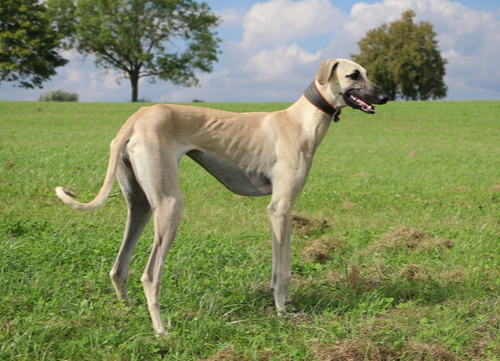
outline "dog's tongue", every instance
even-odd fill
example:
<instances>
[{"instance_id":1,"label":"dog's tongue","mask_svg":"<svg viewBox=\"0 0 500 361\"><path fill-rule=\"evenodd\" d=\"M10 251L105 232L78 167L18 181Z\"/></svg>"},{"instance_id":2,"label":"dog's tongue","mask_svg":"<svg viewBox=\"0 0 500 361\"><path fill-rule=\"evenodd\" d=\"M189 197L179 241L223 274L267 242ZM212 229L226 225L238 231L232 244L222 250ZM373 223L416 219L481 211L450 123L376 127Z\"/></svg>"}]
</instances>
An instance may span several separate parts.
<instances>
[{"instance_id":1,"label":"dog's tongue","mask_svg":"<svg viewBox=\"0 0 500 361\"><path fill-rule=\"evenodd\" d=\"M364 112L372 114L375 113L375 107L372 105L364 102L364 106L361 107L362 111L364 111Z\"/></svg>"},{"instance_id":2,"label":"dog's tongue","mask_svg":"<svg viewBox=\"0 0 500 361\"><path fill-rule=\"evenodd\" d=\"M359 105L362 111L372 114L375 113L375 107L372 105L355 96L351 94L350 97L351 99Z\"/></svg>"}]
</instances>

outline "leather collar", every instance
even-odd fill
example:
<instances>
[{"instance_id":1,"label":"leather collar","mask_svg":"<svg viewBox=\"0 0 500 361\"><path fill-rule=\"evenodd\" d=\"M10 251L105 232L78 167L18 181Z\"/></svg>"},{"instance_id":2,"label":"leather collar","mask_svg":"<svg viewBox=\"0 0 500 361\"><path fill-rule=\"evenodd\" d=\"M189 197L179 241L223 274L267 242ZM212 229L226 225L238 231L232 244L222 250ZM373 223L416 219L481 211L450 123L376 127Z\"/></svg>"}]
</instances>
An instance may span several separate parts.
<instances>
[{"instance_id":1,"label":"leather collar","mask_svg":"<svg viewBox=\"0 0 500 361\"><path fill-rule=\"evenodd\" d=\"M320 110L327 114L331 116L334 122L339 122L339 115L341 114L341 110L337 109L328 102L322 95L317 88L315 80L314 80L306 90L305 89L304 95L309 102Z\"/></svg>"}]
</instances>

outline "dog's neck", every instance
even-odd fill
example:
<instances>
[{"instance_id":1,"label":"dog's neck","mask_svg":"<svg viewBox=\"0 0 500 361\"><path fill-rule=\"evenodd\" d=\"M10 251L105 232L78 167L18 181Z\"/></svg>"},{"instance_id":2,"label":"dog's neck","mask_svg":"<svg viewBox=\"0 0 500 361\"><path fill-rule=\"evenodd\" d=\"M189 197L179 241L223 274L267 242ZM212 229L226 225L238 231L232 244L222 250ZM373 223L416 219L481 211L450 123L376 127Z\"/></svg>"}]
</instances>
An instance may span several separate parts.
<instances>
[{"instance_id":1,"label":"dog's neck","mask_svg":"<svg viewBox=\"0 0 500 361\"><path fill-rule=\"evenodd\" d=\"M341 114L341 110L336 108L327 101L323 96L317 87L316 82L317 81L313 81L307 89L305 90L304 95L305 97L310 103L323 112L331 116L334 122L339 122L339 115Z\"/></svg>"},{"instance_id":2,"label":"dog's neck","mask_svg":"<svg viewBox=\"0 0 500 361\"><path fill-rule=\"evenodd\" d=\"M332 123L331 120L331 116L314 105L304 95L297 101L284 111L290 116L290 118L300 126L301 130L301 136L299 142L303 142L301 149L309 151L310 153L307 157L312 158L316 150L322 141Z\"/></svg>"}]
</instances>

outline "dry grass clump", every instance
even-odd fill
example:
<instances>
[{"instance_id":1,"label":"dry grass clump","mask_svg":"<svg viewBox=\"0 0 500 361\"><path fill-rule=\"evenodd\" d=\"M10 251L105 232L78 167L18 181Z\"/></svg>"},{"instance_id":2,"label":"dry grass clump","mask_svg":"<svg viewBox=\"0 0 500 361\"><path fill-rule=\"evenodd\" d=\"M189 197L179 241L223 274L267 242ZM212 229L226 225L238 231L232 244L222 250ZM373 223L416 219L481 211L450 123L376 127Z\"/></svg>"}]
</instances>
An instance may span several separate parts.
<instances>
[{"instance_id":1,"label":"dry grass clump","mask_svg":"<svg viewBox=\"0 0 500 361\"><path fill-rule=\"evenodd\" d=\"M428 272L426 268L420 265L412 264L410 264L405 266L400 270L399 275L411 282L424 282L428 280L429 276Z\"/></svg>"},{"instance_id":2,"label":"dry grass clump","mask_svg":"<svg viewBox=\"0 0 500 361\"><path fill-rule=\"evenodd\" d=\"M373 290L379 287L386 276L386 271L384 266L380 264L377 264L371 267L351 265L347 268L346 280L350 288L362 292Z\"/></svg>"},{"instance_id":3,"label":"dry grass clump","mask_svg":"<svg viewBox=\"0 0 500 361\"><path fill-rule=\"evenodd\" d=\"M448 270L440 274L440 279L444 282L462 282L466 280L468 276L468 270L464 267L456 267L458 268Z\"/></svg>"},{"instance_id":4,"label":"dry grass clump","mask_svg":"<svg viewBox=\"0 0 500 361\"><path fill-rule=\"evenodd\" d=\"M437 239L432 239L431 242L430 246L431 246L440 250L449 249L453 248L455 244L456 243L452 240L445 238L435 238Z\"/></svg>"},{"instance_id":5,"label":"dry grass clump","mask_svg":"<svg viewBox=\"0 0 500 361\"><path fill-rule=\"evenodd\" d=\"M300 236L307 236L315 232L322 231L330 227L326 219L321 220L309 217L302 216L297 213L292 213L292 232Z\"/></svg>"},{"instance_id":6,"label":"dry grass clump","mask_svg":"<svg viewBox=\"0 0 500 361\"><path fill-rule=\"evenodd\" d=\"M220 350L213 356L202 360L205 361L249 361L254 359L254 358L236 353L233 345L229 344L225 349ZM260 361L267 361L271 359L273 355L271 351L263 351L259 354L258 359ZM202 361L200 358L198 361Z\"/></svg>"},{"instance_id":7,"label":"dry grass clump","mask_svg":"<svg viewBox=\"0 0 500 361\"><path fill-rule=\"evenodd\" d=\"M317 344L313 349L315 357L318 361L382 361L403 360L422 361L426 360L443 361L454 361L459 359L449 353L444 346L429 345L416 342L410 342L402 349L397 349L390 347L380 347L373 341L366 339L355 339L351 340L345 340L331 345Z\"/></svg>"},{"instance_id":8,"label":"dry grass clump","mask_svg":"<svg viewBox=\"0 0 500 361\"><path fill-rule=\"evenodd\" d=\"M403 246L410 248L416 248L424 242L428 237L428 232L408 227L404 227L395 229L382 236L379 243L382 246L393 248L397 248Z\"/></svg>"},{"instance_id":9,"label":"dry grass clump","mask_svg":"<svg viewBox=\"0 0 500 361\"><path fill-rule=\"evenodd\" d=\"M356 289L356 287L360 282L362 278L360 268L354 265L352 265L348 267L347 276L347 280L349 285L352 289Z\"/></svg>"},{"instance_id":10,"label":"dry grass clump","mask_svg":"<svg viewBox=\"0 0 500 361\"><path fill-rule=\"evenodd\" d=\"M345 201L341 203L342 207L346 209L352 209L357 207L358 205L357 203L349 202Z\"/></svg>"},{"instance_id":11,"label":"dry grass clump","mask_svg":"<svg viewBox=\"0 0 500 361\"><path fill-rule=\"evenodd\" d=\"M324 264L331 259L331 253L338 252L342 245L342 240L338 237L322 237L313 241L312 243L303 250L301 254L308 261L317 263Z\"/></svg>"},{"instance_id":12,"label":"dry grass clump","mask_svg":"<svg viewBox=\"0 0 500 361\"><path fill-rule=\"evenodd\" d=\"M207 361L241 361L245 360L244 358L240 357L235 354L234 346L230 344L227 347L223 349L218 351L215 355L210 357L206 359L203 360Z\"/></svg>"},{"instance_id":13,"label":"dry grass clump","mask_svg":"<svg viewBox=\"0 0 500 361\"><path fill-rule=\"evenodd\" d=\"M500 184L496 184L498 185L494 185L491 189L491 191L496 192L500 192Z\"/></svg>"},{"instance_id":14,"label":"dry grass clump","mask_svg":"<svg viewBox=\"0 0 500 361\"><path fill-rule=\"evenodd\" d=\"M345 283L353 290L364 292L372 290L380 287L382 281L386 276L386 271L383 265L378 264L371 267L358 266L354 265L349 265L343 273L336 270L327 271L324 276L326 281L334 284L341 283Z\"/></svg>"},{"instance_id":15,"label":"dry grass clump","mask_svg":"<svg viewBox=\"0 0 500 361\"><path fill-rule=\"evenodd\" d=\"M15 164L12 162L5 162L4 164L5 170L9 171L13 168Z\"/></svg>"},{"instance_id":16,"label":"dry grass clump","mask_svg":"<svg viewBox=\"0 0 500 361\"><path fill-rule=\"evenodd\" d=\"M354 339L350 340L346 340L330 345L317 344L313 350L317 360L320 361L356 361L360 360L373 361L379 361L383 360L379 349L375 343L370 340L362 339Z\"/></svg>"},{"instance_id":17,"label":"dry grass clump","mask_svg":"<svg viewBox=\"0 0 500 361\"><path fill-rule=\"evenodd\" d=\"M382 236L380 240L368 247L365 252L369 252L385 250L406 249L411 251L416 250L428 250L433 249L440 250L449 249L453 247L455 243L453 240L442 238L430 238L428 232L421 230L408 227L402 227L393 230Z\"/></svg>"},{"instance_id":18,"label":"dry grass clump","mask_svg":"<svg viewBox=\"0 0 500 361\"><path fill-rule=\"evenodd\" d=\"M447 361L454 361L459 359L448 352L444 346L439 346L424 344L416 342L410 342L407 347L407 350L404 354L407 358L416 361L424 360Z\"/></svg>"},{"instance_id":19,"label":"dry grass clump","mask_svg":"<svg viewBox=\"0 0 500 361\"><path fill-rule=\"evenodd\" d=\"M476 341L473 346L469 348L470 354L477 356L478 360L482 355L484 359L491 359L487 355L488 353L498 355L500 355L500 345L497 341L497 332L500 327L500 315L497 313L490 315L482 324L478 325L474 331L475 335L478 337ZM480 308L482 307L481 303L476 304L476 308Z\"/></svg>"}]
</instances>

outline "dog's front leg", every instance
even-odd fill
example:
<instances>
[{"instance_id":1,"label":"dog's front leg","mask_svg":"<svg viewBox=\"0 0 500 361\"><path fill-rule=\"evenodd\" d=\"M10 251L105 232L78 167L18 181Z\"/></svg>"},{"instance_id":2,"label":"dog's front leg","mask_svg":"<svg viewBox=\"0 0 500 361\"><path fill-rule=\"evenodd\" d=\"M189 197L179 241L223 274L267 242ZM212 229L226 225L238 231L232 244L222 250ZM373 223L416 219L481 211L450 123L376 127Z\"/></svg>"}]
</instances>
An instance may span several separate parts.
<instances>
[{"instance_id":1,"label":"dog's front leg","mask_svg":"<svg viewBox=\"0 0 500 361\"><path fill-rule=\"evenodd\" d=\"M273 199L268 207L272 228L273 264L271 287L274 293L275 302L278 314L286 314L285 301L290 301L289 288L291 277L291 211L294 203L287 201L277 201Z\"/></svg>"}]
</instances>

